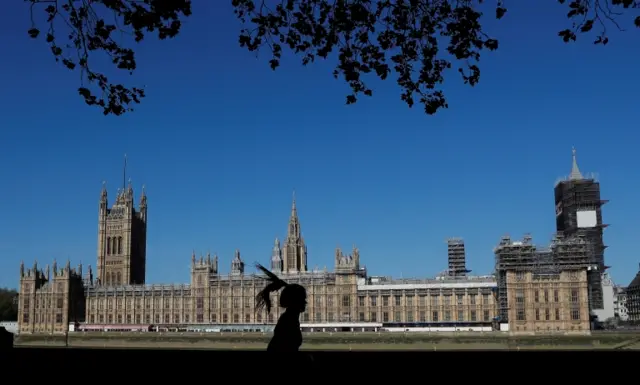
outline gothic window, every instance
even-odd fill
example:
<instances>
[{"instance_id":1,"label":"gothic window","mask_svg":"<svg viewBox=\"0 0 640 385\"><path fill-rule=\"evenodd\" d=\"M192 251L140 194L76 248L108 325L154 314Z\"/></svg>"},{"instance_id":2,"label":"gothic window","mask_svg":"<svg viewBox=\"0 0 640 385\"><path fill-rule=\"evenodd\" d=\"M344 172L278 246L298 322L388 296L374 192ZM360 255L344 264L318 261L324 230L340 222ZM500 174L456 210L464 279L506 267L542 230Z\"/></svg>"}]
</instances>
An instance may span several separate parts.
<instances>
[{"instance_id":1,"label":"gothic window","mask_svg":"<svg viewBox=\"0 0 640 385\"><path fill-rule=\"evenodd\" d=\"M119 235L117 245L118 255L121 255L122 253L122 237L120 236Z\"/></svg>"},{"instance_id":2,"label":"gothic window","mask_svg":"<svg viewBox=\"0 0 640 385\"><path fill-rule=\"evenodd\" d=\"M107 251L106 249L106 254L109 255L111 254L111 237L107 237L106 245Z\"/></svg>"},{"instance_id":3,"label":"gothic window","mask_svg":"<svg viewBox=\"0 0 640 385\"><path fill-rule=\"evenodd\" d=\"M112 237L112 254L117 254L117 239L116 237Z\"/></svg>"},{"instance_id":4,"label":"gothic window","mask_svg":"<svg viewBox=\"0 0 640 385\"><path fill-rule=\"evenodd\" d=\"M121 272L117 272L117 279L116 283L117 285L121 285L122 283L122 277Z\"/></svg>"},{"instance_id":5,"label":"gothic window","mask_svg":"<svg viewBox=\"0 0 640 385\"><path fill-rule=\"evenodd\" d=\"M573 303L578 303L579 301L579 295L578 290L571 290L571 294L570 301Z\"/></svg>"},{"instance_id":6,"label":"gothic window","mask_svg":"<svg viewBox=\"0 0 640 385\"><path fill-rule=\"evenodd\" d=\"M572 309L571 310L571 320L576 321L580 320L580 311L578 308L574 308Z\"/></svg>"}]
</instances>

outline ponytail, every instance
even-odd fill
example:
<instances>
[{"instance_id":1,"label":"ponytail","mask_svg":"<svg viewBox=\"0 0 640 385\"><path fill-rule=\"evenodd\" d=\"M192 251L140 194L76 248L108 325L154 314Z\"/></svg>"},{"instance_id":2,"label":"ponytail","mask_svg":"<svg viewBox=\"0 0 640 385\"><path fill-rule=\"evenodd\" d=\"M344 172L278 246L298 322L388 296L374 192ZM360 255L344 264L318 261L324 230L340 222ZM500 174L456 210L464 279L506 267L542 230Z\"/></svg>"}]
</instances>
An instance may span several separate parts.
<instances>
[{"instance_id":1,"label":"ponytail","mask_svg":"<svg viewBox=\"0 0 640 385\"><path fill-rule=\"evenodd\" d=\"M269 282L266 287L262 290L256 295L256 311L266 308L268 314L270 312L272 305L271 301L270 294L279 290L288 285L285 281L281 279L260 264L256 262L256 267L261 271L267 275L266 281L270 281Z\"/></svg>"}]
</instances>

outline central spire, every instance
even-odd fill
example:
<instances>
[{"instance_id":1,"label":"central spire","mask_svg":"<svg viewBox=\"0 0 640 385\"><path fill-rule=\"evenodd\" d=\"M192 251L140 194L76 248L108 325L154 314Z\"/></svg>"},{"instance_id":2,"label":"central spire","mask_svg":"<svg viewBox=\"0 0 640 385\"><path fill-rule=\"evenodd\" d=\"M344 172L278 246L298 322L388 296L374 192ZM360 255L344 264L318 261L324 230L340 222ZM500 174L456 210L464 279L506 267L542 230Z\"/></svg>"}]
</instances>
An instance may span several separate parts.
<instances>
[{"instance_id":1,"label":"central spire","mask_svg":"<svg viewBox=\"0 0 640 385\"><path fill-rule=\"evenodd\" d=\"M294 189L292 196L291 216L289 220L286 240L282 252L282 272L302 272L307 271L307 251L301 231L301 227L297 211L295 192Z\"/></svg>"},{"instance_id":2,"label":"central spire","mask_svg":"<svg viewBox=\"0 0 640 385\"><path fill-rule=\"evenodd\" d=\"M295 191L294 189L292 196L292 203L291 214L289 222L288 231L287 242L293 242L297 241L300 237L300 225L298 216L297 211L296 202Z\"/></svg>"},{"instance_id":3,"label":"central spire","mask_svg":"<svg viewBox=\"0 0 640 385\"><path fill-rule=\"evenodd\" d=\"M570 181L571 180L579 180L583 179L583 177L579 169L577 162L576 151L575 147L572 147L572 165L571 172L569 176Z\"/></svg>"},{"instance_id":4,"label":"central spire","mask_svg":"<svg viewBox=\"0 0 640 385\"><path fill-rule=\"evenodd\" d=\"M296 201L296 197L295 190L294 188L292 195L292 207L291 216L294 217L294 216L297 217Z\"/></svg>"}]
</instances>

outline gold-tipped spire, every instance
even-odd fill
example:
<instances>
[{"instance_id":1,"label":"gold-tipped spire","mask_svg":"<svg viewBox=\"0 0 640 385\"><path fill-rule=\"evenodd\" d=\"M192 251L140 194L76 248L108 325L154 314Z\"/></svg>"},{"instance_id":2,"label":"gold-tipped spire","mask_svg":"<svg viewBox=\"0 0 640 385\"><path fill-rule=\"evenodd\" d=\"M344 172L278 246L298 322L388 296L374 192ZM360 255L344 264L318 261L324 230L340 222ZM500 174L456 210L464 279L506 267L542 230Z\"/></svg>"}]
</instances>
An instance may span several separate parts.
<instances>
[{"instance_id":1,"label":"gold-tipped spire","mask_svg":"<svg viewBox=\"0 0 640 385\"><path fill-rule=\"evenodd\" d=\"M575 147L572 147L572 165L571 172L569 176L570 181L571 180L579 180L583 179L583 177L579 169L577 162L576 151Z\"/></svg>"}]
</instances>

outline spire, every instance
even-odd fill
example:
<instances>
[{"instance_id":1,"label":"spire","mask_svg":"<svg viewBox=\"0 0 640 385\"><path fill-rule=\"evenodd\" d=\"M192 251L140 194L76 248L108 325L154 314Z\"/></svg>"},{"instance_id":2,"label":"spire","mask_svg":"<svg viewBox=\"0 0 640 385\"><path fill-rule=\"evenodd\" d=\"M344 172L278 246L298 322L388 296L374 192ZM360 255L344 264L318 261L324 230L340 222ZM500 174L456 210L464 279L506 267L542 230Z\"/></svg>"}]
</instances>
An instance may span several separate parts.
<instances>
[{"instance_id":1,"label":"spire","mask_svg":"<svg viewBox=\"0 0 640 385\"><path fill-rule=\"evenodd\" d=\"M576 155L576 150L573 146L572 149L572 165L571 172L569 176L570 181L571 180L579 180L583 179L583 177L578 167Z\"/></svg>"},{"instance_id":2,"label":"spire","mask_svg":"<svg viewBox=\"0 0 640 385\"><path fill-rule=\"evenodd\" d=\"M142 190L141 192L139 205L142 206L146 206L147 200L146 192L146 188L145 185L142 185Z\"/></svg>"},{"instance_id":3,"label":"spire","mask_svg":"<svg viewBox=\"0 0 640 385\"><path fill-rule=\"evenodd\" d=\"M123 174L123 183L122 188L124 193L126 186L126 182L127 156L125 152L124 157Z\"/></svg>"},{"instance_id":4,"label":"spire","mask_svg":"<svg viewBox=\"0 0 640 385\"><path fill-rule=\"evenodd\" d=\"M293 192L292 203L291 214L289 222L287 237L287 242L298 240L301 236L300 231L300 225L298 216L296 203L295 190Z\"/></svg>"},{"instance_id":5,"label":"spire","mask_svg":"<svg viewBox=\"0 0 640 385\"><path fill-rule=\"evenodd\" d=\"M296 199L295 190L294 188L292 196L292 211L291 216L294 217L294 216L297 217Z\"/></svg>"},{"instance_id":6,"label":"spire","mask_svg":"<svg viewBox=\"0 0 640 385\"><path fill-rule=\"evenodd\" d=\"M102 183L101 196L101 200L106 201L107 197L107 194L106 181L103 181Z\"/></svg>"}]
</instances>

